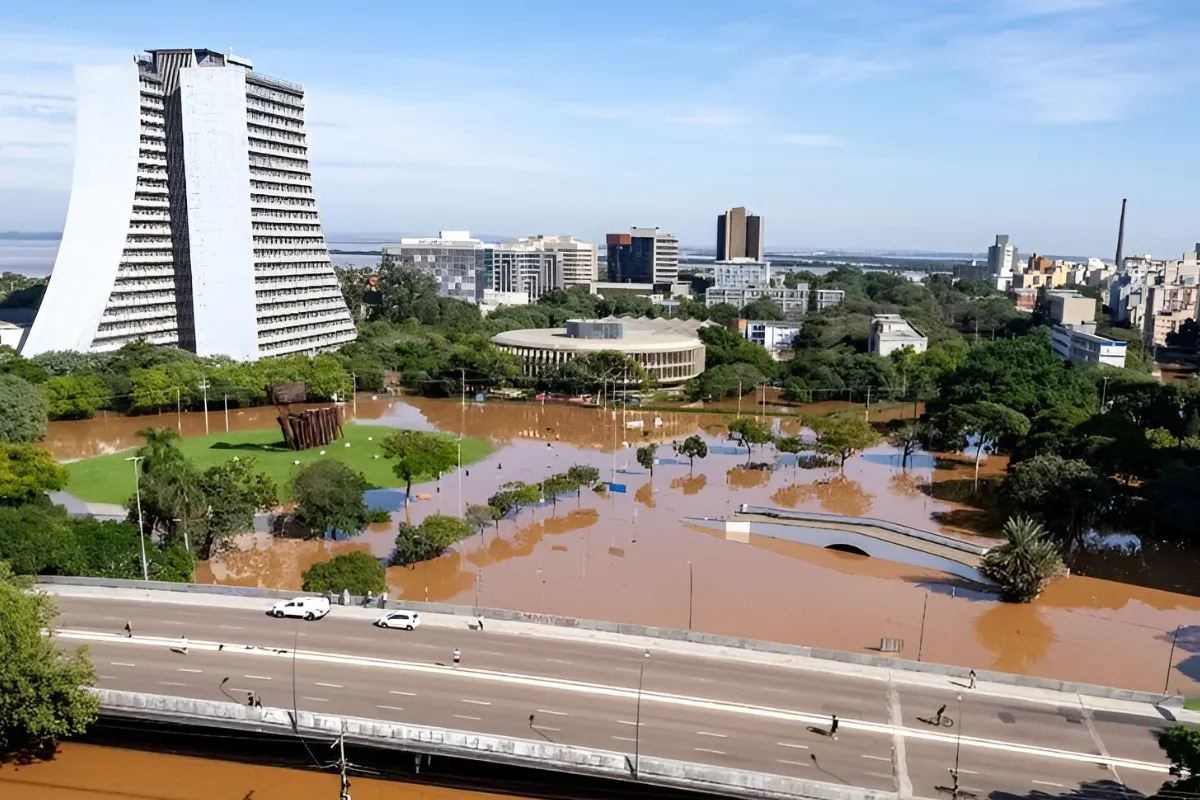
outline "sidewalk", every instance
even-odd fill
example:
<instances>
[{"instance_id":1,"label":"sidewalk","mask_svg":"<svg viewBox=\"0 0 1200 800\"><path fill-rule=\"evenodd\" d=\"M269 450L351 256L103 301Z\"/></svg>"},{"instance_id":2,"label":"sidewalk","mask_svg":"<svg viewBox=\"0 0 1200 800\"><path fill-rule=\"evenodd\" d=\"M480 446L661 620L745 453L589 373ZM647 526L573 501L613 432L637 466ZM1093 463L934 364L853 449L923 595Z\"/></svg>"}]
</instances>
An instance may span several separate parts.
<instances>
[{"instance_id":1,"label":"sidewalk","mask_svg":"<svg viewBox=\"0 0 1200 800\"><path fill-rule=\"evenodd\" d=\"M812 672L880 681L932 689L963 688L964 680L959 677L835 661L820 658L770 653L712 645L524 622L487 619L486 632L622 647L639 650L797 669ZM976 695L1058 706L1071 705L1094 711L1103 711L1200 724L1200 713L1179 708L1163 709L1150 703L1105 698L1039 688L990 683L981 679L971 692ZM168 604L264 611L275 601L269 599L177 592L57 585L41 585L49 594L74 597L99 597L116 600L136 600ZM473 618L443 614L421 612L423 626L464 629L475 623ZM374 620L384 612L377 607L345 607L335 604L329 616ZM390 602L389 609L403 608L402 604Z\"/></svg>"}]
</instances>

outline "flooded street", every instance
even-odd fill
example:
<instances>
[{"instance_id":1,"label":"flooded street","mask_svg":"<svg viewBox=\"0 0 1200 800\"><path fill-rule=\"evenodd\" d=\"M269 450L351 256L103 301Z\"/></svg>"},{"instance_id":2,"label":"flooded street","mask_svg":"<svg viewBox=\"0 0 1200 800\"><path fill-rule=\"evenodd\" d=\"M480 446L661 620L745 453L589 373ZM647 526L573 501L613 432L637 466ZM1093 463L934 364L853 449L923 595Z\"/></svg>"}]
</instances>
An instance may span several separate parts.
<instances>
[{"instance_id":1,"label":"flooded street","mask_svg":"<svg viewBox=\"0 0 1200 800\"><path fill-rule=\"evenodd\" d=\"M980 512L945 497L968 500L973 469L970 459L919 455L902 471L894 451L883 445L847 462L845 471L777 466L773 447L735 454L720 415L678 412L618 412L529 404L461 404L452 400L410 398L358 402L359 420L491 439L498 447L491 457L419 490L432 496L394 514L414 523L439 510L449 513L485 500L508 480L535 482L577 463L593 465L628 492L570 496L502 521L433 561L387 571L392 597L487 606L681 628L717 633L875 653L883 637L903 639L902 657L1162 692L1168 674L1170 690L1194 695L1200 691L1200 643L1185 635L1172 654L1172 631L1200 622L1200 598L1077 575L1058 581L1031 605L1012 605L953 585L950 576L907 565L755 536L743 544L681 522L681 517L726 517L742 503L885 519L914 527L969 536L979 527ZM301 572L313 563L356 549L387 557L396 529L384 523L351 541L332 542L243 537L237 549L198 567L198 581L299 589ZM50 445L61 459L137 444L135 432L153 418L51 424ZM700 433L713 452L690 469L686 459L675 459L669 442ZM231 413L231 426L274 425L273 408ZM633 449L647 441L660 444L653 476L638 466ZM186 433L203 432L203 415L185 413L179 420ZM396 508L396 492L372 492L372 502ZM996 457L985 464L983 474L1002 475L1005 461ZM774 419L787 432L799 431L796 420ZM176 416L164 414L156 424L174 424Z\"/></svg>"},{"instance_id":2,"label":"flooded street","mask_svg":"<svg viewBox=\"0 0 1200 800\"><path fill-rule=\"evenodd\" d=\"M53 760L24 766L0 765L0 796L8 800L213 800L218 797L233 800L326 800L337 797L340 783L336 774L319 774L311 771L256 765L66 742ZM354 800L485 800L513 796L355 777L352 785Z\"/></svg>"}]
</instances>

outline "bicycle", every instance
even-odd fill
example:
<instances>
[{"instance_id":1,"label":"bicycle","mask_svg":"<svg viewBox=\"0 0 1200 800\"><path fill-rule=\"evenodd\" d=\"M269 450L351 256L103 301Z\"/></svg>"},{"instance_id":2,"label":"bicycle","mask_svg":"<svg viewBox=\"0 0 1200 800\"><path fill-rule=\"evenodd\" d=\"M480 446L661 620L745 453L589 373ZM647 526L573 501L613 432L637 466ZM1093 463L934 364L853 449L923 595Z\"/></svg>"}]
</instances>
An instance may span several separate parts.
<instances>
[{"instance_id":1,"label":"bicycle","mask_svg":"<svg viewBox=\"0 0 1200 800\"><path fill-rule=\"evenodd\" d=\"M951 728L954 726L954 722L952 718L944 714L941 718L940 722L935 718L924 718L918 717L918 720L928 725L939 727Z\"/></svg>"}]
</instances>

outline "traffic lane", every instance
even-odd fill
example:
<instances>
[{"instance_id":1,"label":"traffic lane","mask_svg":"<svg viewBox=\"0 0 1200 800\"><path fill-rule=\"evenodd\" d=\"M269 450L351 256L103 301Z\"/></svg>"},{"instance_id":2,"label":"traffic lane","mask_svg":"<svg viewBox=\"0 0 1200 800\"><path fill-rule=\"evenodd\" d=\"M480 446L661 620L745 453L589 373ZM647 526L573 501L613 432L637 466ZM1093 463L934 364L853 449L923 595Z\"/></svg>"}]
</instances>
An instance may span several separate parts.
<instances>
[{"instance_id":1,"label":"traffic lane","mask_svg":"<svg viewBox=\"0 0 1200 800\"><path fill-rule=\"evenodd\" d=\"M552 698L545 693L506 686L503 691L486 695L466 679L447 673L404 682L381 680L378 668L320 665L299 661L295 664L295 699L301 710L381 719L519 738L540 738L565 744L628 752L639 736L637 701L618 704L607 698L583 698L567 692ZM642 702L639 750L644 754L743 769L824 779L819 773L833 773L849 784L891 790L889 737L862 735L814 746L799 743L796 726L735 715ZM104 644L97 647L96 660L105 688L244 702L246 693L253 690L267 706L292 707L292 665L289 659L253 657L237 652L190 651L186 656L160 647L135 655L119 645Z\"/></svg>"},{"instance_id":2,"label":"traffic lane","mask_svg":"<svg viewBox=\"0 0 1200 800\"><path fill-rule=\"evenodd\" d=\"M1101 765L1075 761L1030 757L1025 755L998 750L964 749L958 753L960 789L975 795L981 800L996 792L1024 797L1037 793L1052 795L1065 794L1081 787L1115 780L1113 773ZM915 797L949 797L948 793L938 788L953 786L951 771L955 766L956 748L951 745L909 739L906 744L908 769Z\"/></svg>"},{"instance_id":3,"label":"traffic lane","mask_svg":"<svg viewBox=\"0 0 1200 800\"><path fill-rule=\"evenodd\" d=\"M64 604L62 625L76 629L116 632L129 620L136 635L179 637L185 634L193 640L227 641L289 650L297 641L301 649L400 659L429 663L442 660L457 646L473 667L602 684L633 686L645 655L640 649L544 640L529 636L465 631L461 633L426 626L411 632L376 628L364 620L329 617L316 622L274 619L256 611L220 609L220 615L137 601L116 601L104 604ZM645 690L677 693L751 705L776 706L781 704L810 711L881 722L887 722L886 686L880 682L805 671L795 668L737 663L730 660L656 653L647 661L643 676Z\"/></svg>"},{"instance_id":4,"label":"traffic lane","mask_svg":"<svg viewBox=\"0 0 1200 800\"><path fill-rule=\"evenodd\" d=\"M927 727L921 718L932 719L940 706L946 705L945 715L954 721L953 727L939 729L944 733L975 738L1020 742L1053 749L1096 754L1100 752L1084 719L1083 710L1080 706L1055 706L994 698L971 693L967 688L951 687L945 690L897 686L905 726L920 729ZM1110 754L1116 757L1133 757L1110 749ZM956 696L962 694L961 710Z\"/></svg>"},{"instance_id":5,"label":"traffic lane","mask_svg":"<svg viewBox=\"0 0 1200 800\"><path fill-rule=\"evenodd\" d=\"M1158 743L1158 737L1161 732L1174 726L1171 722L1097 710L1091 712L1092 724L1111 755L1146 761L1159 762L1165 760L1162 750Z\"/></svg>"}]
</instances>

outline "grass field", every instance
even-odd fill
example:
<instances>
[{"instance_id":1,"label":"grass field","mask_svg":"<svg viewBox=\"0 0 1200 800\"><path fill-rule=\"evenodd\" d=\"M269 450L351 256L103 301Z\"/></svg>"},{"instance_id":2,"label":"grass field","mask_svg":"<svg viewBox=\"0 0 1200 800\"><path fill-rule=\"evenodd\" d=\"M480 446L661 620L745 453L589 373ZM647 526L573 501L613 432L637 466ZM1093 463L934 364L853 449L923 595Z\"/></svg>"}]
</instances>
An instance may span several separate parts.
<instances>
[{"instance_id":1,"label":"grass field","mask_svg":"<svg viewBox=\"0 0 1200 800\"><path fill-rule=\"evenodd\" d=\"M1200 697L1186 698L1184 707L1189 710L1200 711Z\"/></svg>"},{"instance_id":2,"label":"grass field","mask_svg":"<svg viewBox=\"0 0 1200 800\"><path fill-rule=\"evenodd\" d=\"M183 439L180 444L182 452L201 470L235 457L253 457L258 467L275 479L284 497L297 460L304 463L322 458L320 452L344 462L364 475L373 486L382 488L403 486L391 471L391 462L383 458L375 459L379 441L396 428L381 426L350 424L345 426L343 438L326 447L297 452L285 448L278 428L215 434ZM66 491L88 502L122 504L133 494L133 466L124 459L132 454L132 450L87 459L69 464L70 479ZM462 461L464 465L483 459L492 452L491 442L468 438L462 441Z\"/></svg>"}]
</instances>

